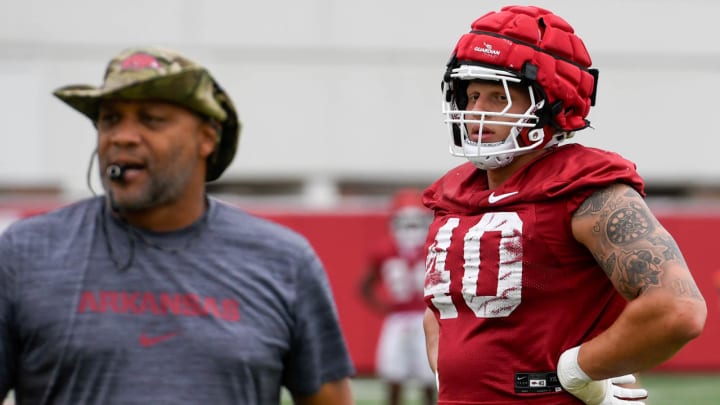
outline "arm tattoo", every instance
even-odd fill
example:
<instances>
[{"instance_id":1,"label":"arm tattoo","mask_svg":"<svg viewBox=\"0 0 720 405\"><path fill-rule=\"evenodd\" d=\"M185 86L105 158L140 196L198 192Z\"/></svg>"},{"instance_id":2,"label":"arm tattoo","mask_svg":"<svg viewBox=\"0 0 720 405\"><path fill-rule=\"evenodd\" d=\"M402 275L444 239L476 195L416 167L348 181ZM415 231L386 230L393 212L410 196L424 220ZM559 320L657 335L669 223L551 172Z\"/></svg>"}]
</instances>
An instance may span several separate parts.
<instances>
[{"instance_id":1,"label":"arm tattoo","mask_svg":"<svg viewBox=\"0 0 720 405\"><path fill-rule=\"evenodd\" d=\"M596 259L601 266L604 270L609 278L612 279L615 272L615 269L617 265L617 259L615 253L611 253L608 258L603 259L597 255L595 255Z\"/></svg>"},{"instance_id":2,"label":"arm tattoo","mask_svg":"<svg viewBox=\"0 0 720 405\"><path fill-rule=\"evenodd\" d=\"M648 249L623 251L619 259L616 264L615 272L616 276L615 284L623 295L633 297L637 296L639 292L652 286L656 286L660 285L660 278L662 271L660 267L663 261L653 253L652 248Z\"/></svg>"},{"instance_id":3,"label":"arm tattoo","mask_svg":"<svg viewBox=\"0 0 720 405\"><path fill-rule=\"evenodd\" d=\"M579 216L592 215L597 214L605 205L609 199L611 194L605 190L602 190L593 194L584 201L576 211L575 216Z\"/></svg>"},{"instance_id":4,"label":"arm tattoo","mask_svg":"<svg viewBox=\"0 0 720 405\"><path fill-rule=\"evenodd\" d=\"M684 260L676 243L669 234L662 234L658 235L654 235L647 238L651 243L664 249L662 252L662 255L665 260L675 260L684 261Z\"/></svg>"},{"instance_id":5,"label":"arm tattoo","mask_svg":"<svg viewBox=\"0 0 720 405\"><path fill-rule=\"evenodd\" d=\"M686 280L676 280L672 282L672 287L677 297L678 296L687 296L702 299L702 296L696 284L693 282Z\"/></svg>"},{"instance_id":6,"label":"arm tattoo","mask_svg":"<svg viewBox=\"0 0 720 405\"><path fill-rule=\"evenodd\" d=\"M648 235L653 229L651 221L642 206L636 202L630 201L628 206L622 207L611 213L606 226L606 233L609 240L614 244L619 245L623 245L634 242Z\"/></svg>"},{"instance_id":7,"label":"arm tattoo","mask_svg":"<svg viewBox=\"0 0 720 405\"><path fill-rule=\"evenodd\" d=\"M642 292L652 287L669 287L678 296L701 297L692 278L688 275L678 278L669 274L667 265L671 262L687 267L677 245L671 235L662 227L635 190L627 186L615 185L599 191L587 198L575 213L575 217L584 220L589 220L592 227L592 239L588 246L596 260L621 294L630 300L636 297Z\"/></svg>"}]
</instances>

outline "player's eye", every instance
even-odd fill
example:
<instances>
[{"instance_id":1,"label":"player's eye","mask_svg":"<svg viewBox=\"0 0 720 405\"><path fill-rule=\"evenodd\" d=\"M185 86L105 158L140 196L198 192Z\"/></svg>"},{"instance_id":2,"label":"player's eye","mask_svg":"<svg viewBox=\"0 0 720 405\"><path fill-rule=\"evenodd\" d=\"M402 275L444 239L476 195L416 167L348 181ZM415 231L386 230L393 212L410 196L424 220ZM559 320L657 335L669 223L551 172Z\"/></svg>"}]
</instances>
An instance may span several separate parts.
<instances>
[{"instance_id":1,"label":"player's eye","mask_svg":"<svg viewBox=\"0 0 720 405\"><path fill-rule=\"evenodd\" d=\"M468 103L467 108L471 108L476 104L480 97L479 93L472 93L468 94Z\"/></svg>"},{"instance_id":2,"label":"player's eye","mask_svg":"<svg viewBox=\"0 0 720 405\"><path fill-rule=\"evenodd\" d=\"M504 93L495 93L493 99L498 103L503 105L507 103L508 99L507 95L503 92Z\"/></svg>"}]
</instances>

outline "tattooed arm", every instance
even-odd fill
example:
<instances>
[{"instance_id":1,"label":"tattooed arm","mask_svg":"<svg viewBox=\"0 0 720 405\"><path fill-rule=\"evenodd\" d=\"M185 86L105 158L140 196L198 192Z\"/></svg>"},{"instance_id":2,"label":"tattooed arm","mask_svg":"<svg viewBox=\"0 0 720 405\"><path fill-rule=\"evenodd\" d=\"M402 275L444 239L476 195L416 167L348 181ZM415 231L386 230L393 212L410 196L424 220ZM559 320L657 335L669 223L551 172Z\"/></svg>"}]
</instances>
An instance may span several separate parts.
<instances>
[{"instance_id":1,"label":"tattooed arm","mask_svg":"<svg viewBox=\"0 0 720 405\"><path fill-rule=\"evenodd\" d=\"M706 317L706 305L676 243L651 212L642 198L635 190L625 184L616 184L593 194L577 210L572 221L572 228L575 238L588 248L620 294L631 302L611 327L593 339L582 344L578 357L579 366L593 379L603 379L649 369L667 360L686 344L701 333Z\"/></svg>"}]
</instances>

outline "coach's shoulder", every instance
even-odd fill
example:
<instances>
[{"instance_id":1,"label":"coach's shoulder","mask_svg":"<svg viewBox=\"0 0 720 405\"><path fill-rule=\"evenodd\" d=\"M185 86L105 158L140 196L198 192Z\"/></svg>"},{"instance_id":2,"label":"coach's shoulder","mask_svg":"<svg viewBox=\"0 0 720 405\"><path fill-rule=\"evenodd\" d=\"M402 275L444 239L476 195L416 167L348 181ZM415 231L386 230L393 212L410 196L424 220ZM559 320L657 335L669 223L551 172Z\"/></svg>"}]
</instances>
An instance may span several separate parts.
<instances>
[{"instance_id":1,"label":"coach's shoulder","mask_svg":"<svg viewBox=\"0 0 720 405\"><path fill-rule=\"evenodd\" d=\"M94 219L101 208L103 201L102 197L94 197L78 201L46 212L19 219L10 224L4 233L12 236L31 235L45 236L52 235L58 232L62 233L73 227L82 227L87 225L86 221Z\"/></svg>"},{"instance_id":2,"label":"coach's shoulder","mask_svg":"<svg viewBox=\"0 0 720 405\"><path fill-rule=\"evenodd\" d=\"M217 200L211 200L211 214L214 218L213 222L227 231L228 236L234 239L241 244L251 244L261 247L267 246L277 252L285 250L294 251L306 251L309 247L309 243L305 236L287 226L270 219L225 202Z\"/></svg>"}]
</instances>

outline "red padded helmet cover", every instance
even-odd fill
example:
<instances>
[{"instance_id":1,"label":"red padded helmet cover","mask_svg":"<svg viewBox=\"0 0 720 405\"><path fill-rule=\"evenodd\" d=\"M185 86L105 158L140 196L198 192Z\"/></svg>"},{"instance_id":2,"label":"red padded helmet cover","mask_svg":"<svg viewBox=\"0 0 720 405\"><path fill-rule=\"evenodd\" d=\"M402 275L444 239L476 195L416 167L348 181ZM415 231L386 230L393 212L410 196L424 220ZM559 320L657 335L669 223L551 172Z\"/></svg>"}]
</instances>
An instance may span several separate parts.
<instances>
[{"instance_id":1,"label":"red padded helmet cover","mask_svg":"<svg viewBox=\"0 0 720 405\"><path fill-rule=\"evenodd\" d=\"M562 18L544 9L532 6L507 6L496 12L491 12L477 19L471 24L472 31L462 36L456 46L454 52L455 58L460 64L465 61L498 67L502 69L520 72L527 61L537 67L537 82L543 89L548 99L547 103L552 106L558 100L562 101L562 107L553 118L555 126L565 131L571 131L585 128L588 124L585 119L589 112L594 96L596 78L588 69L591 65L591 58L582 40L574 33L574 29Z\"/></svg>"}]
</instances>

